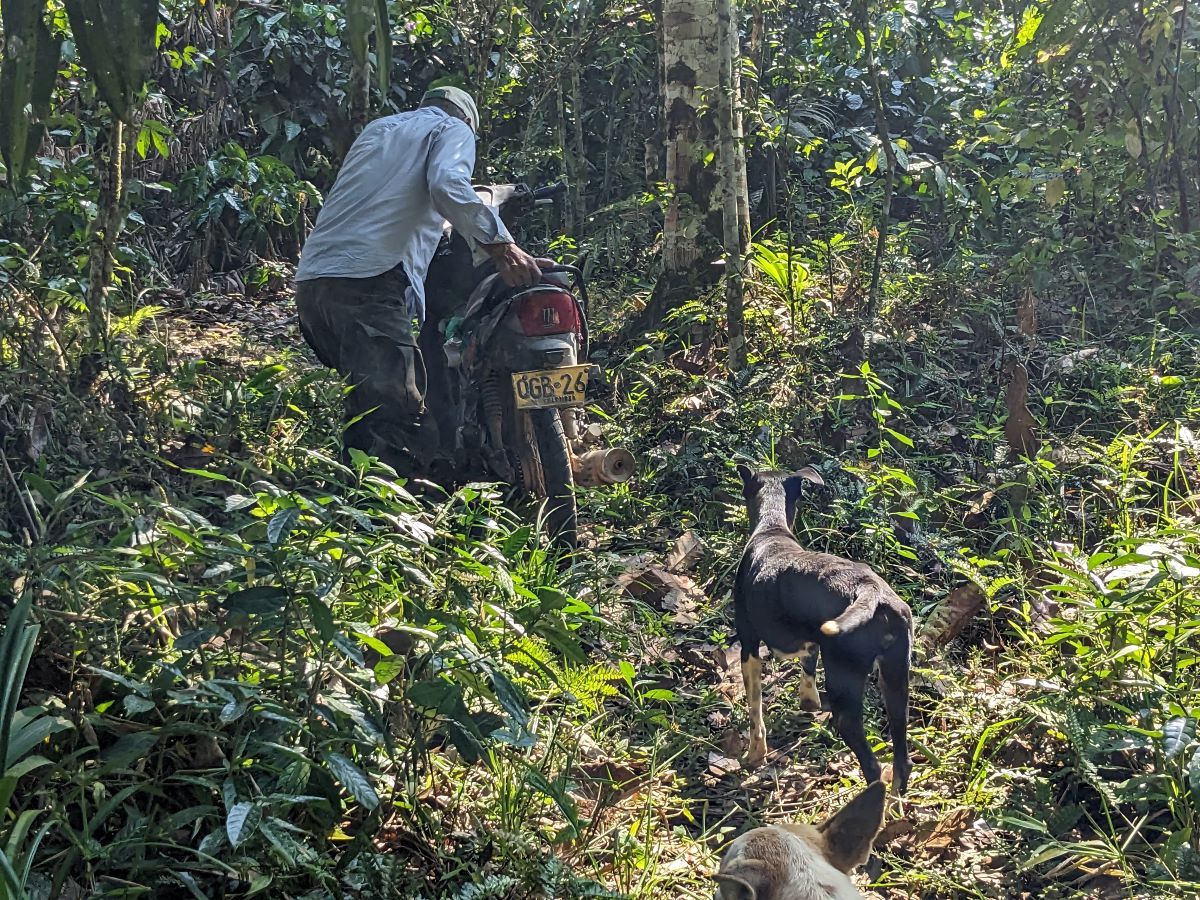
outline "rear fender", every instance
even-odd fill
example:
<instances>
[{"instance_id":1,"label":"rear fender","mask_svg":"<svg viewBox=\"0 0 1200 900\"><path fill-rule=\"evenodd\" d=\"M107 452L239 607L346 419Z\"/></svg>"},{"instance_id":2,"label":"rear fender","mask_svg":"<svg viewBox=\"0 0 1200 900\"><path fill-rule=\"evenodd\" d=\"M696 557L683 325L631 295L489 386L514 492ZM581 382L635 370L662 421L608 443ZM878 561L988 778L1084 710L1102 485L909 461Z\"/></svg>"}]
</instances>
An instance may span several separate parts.
<instances>
[{"instance_id":1,"label":"rear fender","mask_svg":"<svg viewBox=\"0 0 1200 900\"><path fill-rule=\"evenodd\" d=\"M576 365L579 359L578 337L574 333L529 337L506 329L496 334L489 348L490 366L494 369L502 368L513 372L562 367Z\"/></svg>"}]
</instances>

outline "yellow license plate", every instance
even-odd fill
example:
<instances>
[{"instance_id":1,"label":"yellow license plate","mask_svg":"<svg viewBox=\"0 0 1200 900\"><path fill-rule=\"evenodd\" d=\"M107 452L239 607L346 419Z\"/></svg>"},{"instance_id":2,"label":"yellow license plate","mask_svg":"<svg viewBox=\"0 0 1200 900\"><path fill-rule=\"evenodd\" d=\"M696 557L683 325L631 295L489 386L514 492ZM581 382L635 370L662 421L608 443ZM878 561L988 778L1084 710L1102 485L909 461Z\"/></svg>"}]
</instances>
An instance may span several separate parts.
<instances>
[{"instance_id":1,"label":"yellow license plate","mask_svg":"<svg viewBox=\"0 0 1200 900\"><path fill-rule=\"evenodd\" d=\"M552 369L513 373L512 377L517 409L527 409L566 407L583 405L588 381L589 365L577 365Z\"/></svg>"}]
</instances>

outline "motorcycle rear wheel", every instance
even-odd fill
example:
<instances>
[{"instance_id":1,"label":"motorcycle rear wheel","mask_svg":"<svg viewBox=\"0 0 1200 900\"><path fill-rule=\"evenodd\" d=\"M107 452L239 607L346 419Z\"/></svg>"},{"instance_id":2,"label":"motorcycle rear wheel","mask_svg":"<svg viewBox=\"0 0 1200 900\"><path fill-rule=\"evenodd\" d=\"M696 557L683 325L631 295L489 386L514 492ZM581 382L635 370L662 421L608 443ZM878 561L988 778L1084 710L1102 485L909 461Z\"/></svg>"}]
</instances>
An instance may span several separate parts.
<instances>
[{"instance_id":1,"label":"motorcycle rear wheel","mask_svg":"<svg viewBox=\"0 0 1200 900\"><path fill-rule=\"evenodd\" d=\"M577 545L577 510L570 451L558 409L539 409L528 412L537 449L546 499L546 523L552 539L565 549L574 550Z\"/></svg>"}]
</instances>

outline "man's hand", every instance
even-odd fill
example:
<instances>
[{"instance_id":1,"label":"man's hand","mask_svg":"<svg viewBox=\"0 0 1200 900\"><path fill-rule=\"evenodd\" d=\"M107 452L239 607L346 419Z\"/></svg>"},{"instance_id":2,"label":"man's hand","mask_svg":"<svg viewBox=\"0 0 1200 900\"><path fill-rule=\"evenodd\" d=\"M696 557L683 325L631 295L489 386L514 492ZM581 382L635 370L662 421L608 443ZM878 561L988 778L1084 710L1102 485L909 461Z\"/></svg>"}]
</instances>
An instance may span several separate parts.
<instances>
[{"instance_id":1,"label":"man's hand","mask_svg":"<svg viewBox=\"0 0 1200 900\"><path fill-rule=\"evenodd\" d=\"M541 270L537 261L514 243L484 245L483 248L493 261L502 280L511 288L524 288L539 283L541 279Z\"/></svg>"}]
</instances>

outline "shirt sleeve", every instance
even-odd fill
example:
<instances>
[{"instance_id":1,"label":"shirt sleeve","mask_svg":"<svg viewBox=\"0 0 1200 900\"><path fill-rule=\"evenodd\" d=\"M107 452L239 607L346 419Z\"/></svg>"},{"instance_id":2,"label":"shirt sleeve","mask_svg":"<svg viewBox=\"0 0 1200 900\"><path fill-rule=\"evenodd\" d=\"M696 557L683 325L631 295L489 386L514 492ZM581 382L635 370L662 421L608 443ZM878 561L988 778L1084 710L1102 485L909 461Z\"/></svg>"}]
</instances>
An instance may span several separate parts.
<instances>
[{"instance_id":1,"label":"shirt sleeve","mask_svg":"<svg viewBox=\"0 0 1200 900\"><path fill-rule=\"evenodd\" d=\"M479 199L471 184L471 176L475 161L475 138L466 124L455 120L435 132L428 158L426 176L434 208L461 234L480 244L515 243L496 211Z\"/></svg>"}]
</instances>

